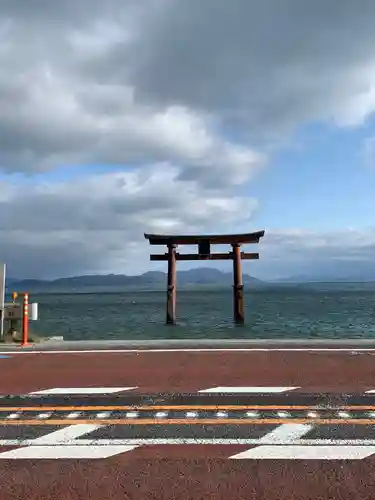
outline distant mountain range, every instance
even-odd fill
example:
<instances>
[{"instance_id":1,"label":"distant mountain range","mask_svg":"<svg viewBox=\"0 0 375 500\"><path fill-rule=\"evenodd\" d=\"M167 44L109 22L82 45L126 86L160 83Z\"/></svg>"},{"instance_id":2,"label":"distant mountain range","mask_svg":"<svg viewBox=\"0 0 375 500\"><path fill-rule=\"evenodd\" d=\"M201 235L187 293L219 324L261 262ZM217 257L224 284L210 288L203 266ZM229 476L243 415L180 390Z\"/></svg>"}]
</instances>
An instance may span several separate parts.
<instances>
[{"instance_id":1,"label":"distant mountain range","mask_svg":"<svg viewBox=\"0 0 375 500\"><path fill-rule=\"evenodd\" d=\"M119 291L128 289L165 290L167 277L165 272L157 271L150 271L136 277L118 274L100 275L86 275L50 280L24 279L7 278L6 283L8 291L51 292L60 292ZM329 283L342 284L349 283L368 284L375 283L375 275L369 274L363 275L355 272L347 276L327 273L321 274L301 275L265 282L246 274L242 275L244 284L256 288L294 286L303 286L309 284ZM177 271L177 284L179 288L186 288L200 286L226 287L232 285L233 279L232 272L223 272L214 268L203 267L184 271Z\"/></svg>"},{"instance_id":2,"label":"distant mountain range","mask_svg":"<svg viewBox=\"0 0 375 500\"><path fill-rule=\"evenodd\" d=\"M163 289L166 287L166 273L159 271L150 271L138 276L117 275L115 274L103 275L87 275L64 278L49 281L47 280L28 279L22 280L11 278L7 278L7 289L14 291L36 291L62 290L67 291L71 290L94 289L124 289L128 288ZM179 287L199 285L211 285L215 286L226 285L231 285L233 278L231 272L223 272L217 269L201 267L200 268L177 272L177 281ZM261 286L264 282L248 275L244 273L243 278L244 284L258 285Z\"/></svg>"},{"instance_id":3,"label":"distant mountain range","mask_svg":"<svg viewBox=\"0 0 375 500\"><path fill-rule=\"evenodd\" d=\"M353 272L355 273L341 274L342 275L334 274L319 274L311 275L307 274L292 276L271 281L272 283L277 284L287 283L291 284L293 283L297 284L310 283L375 283L375 273L371 273L363 274Z\"/></svg>"}]
</instances>

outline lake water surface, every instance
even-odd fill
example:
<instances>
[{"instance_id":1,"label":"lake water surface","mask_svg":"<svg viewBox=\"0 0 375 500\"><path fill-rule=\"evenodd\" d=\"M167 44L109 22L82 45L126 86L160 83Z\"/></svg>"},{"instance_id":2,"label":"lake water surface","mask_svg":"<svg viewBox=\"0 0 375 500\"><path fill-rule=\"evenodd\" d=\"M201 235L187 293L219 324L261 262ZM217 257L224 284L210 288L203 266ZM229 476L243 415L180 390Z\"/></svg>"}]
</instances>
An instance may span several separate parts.
<instances>
[{"instance_id":1,"label":"lake water surface","mask_svg":"<svg viewBox=\"0 0 375 500\"><path fill-rule=\"evenodd\" d=\"M31 330L42 335L63 335L66 340L106 339L223 338L256 339L263 338L375 338L375 288L364 289L353 287L321 287L315 286L311 288L285 287L246 291L246 326L236 327L232 322L232 300L231 289L212 289L178 290L178 326L164 326L166 293L149 291L129 291L117 293L34 294L30 294L30 301L39 303L40 321L32 323Z\"/></svg>"}]
</instances>

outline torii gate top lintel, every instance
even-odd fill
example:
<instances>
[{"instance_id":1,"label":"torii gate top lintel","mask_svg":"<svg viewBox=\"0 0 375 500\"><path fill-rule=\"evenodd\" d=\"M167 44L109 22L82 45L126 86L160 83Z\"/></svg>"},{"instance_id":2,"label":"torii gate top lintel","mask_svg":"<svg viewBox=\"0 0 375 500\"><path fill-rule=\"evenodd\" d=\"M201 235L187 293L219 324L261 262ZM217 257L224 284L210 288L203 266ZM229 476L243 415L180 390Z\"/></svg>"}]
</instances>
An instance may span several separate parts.
<instances>
[{"instance_id":1,"label":"torii gate top lintel","mask_svg":"<svg viewBox=\"0 0 375 500\"><path fill-rule=\"evenodd\" d=\"M240 234L219 234L189 235L170 235L152 234L144 233L144 235L151 245L166 245L170 244L179 245L192 245L201 243L203 241L213 244L235 244L258 243L264 235L265 230L255 232Z\"/></svg>"}]
</instances>

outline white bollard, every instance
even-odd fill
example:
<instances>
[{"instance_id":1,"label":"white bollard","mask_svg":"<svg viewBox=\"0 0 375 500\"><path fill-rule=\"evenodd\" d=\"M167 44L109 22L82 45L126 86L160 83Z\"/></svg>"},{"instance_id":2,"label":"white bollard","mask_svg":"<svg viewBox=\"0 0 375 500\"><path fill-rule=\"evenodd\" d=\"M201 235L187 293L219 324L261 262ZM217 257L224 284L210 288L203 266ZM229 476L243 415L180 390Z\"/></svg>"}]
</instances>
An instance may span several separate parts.
<instances>
[{"instance_id":1,"label":"white bollard","mask_svg":"<svg viewBox=\"0 0 375 500\"><path fill-rule=\"evenodd\" d=\"M34 321L38 320L38 303L32 303L31 306L31 313L30 318L33 322Z\"/></svg>"}]
</instances>

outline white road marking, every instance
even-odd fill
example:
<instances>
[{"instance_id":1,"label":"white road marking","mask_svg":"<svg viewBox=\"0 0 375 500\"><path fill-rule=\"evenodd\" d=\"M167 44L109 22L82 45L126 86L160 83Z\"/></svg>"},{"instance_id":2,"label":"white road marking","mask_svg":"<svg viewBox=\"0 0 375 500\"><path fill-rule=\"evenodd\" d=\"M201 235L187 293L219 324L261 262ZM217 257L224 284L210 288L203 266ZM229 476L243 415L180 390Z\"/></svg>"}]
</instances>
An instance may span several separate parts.
<instances>
[{"instance_id":1,"label":"white road marking","mask_svg":"<svg viewBox=\"0 0 375 500\"><path fill-rule=\"evenodd\" d=\"M375 453L375 446L342 446L338 447L326 446L305 446L286 445L282 446L260 446L229 457L232 459L251 459L260 460L264 459L279 460L284 460L288 459L297 460L355 460L363 459L372 455Z\"/></svg>"},{"instance_id":2,"label":"white road marking","mask_svg":"<svg viewBox=\"0 0 375 500\"><path fill-rule=\"evenodd\" d=\"M44 354L42 355L59 354L80 354L91 353L95 354L106 353L128 353L130 354L135 353L139 354L144 353L155 353L188 352L188 353L195 352L199 353L216 352L299 352L339 352L348 353L356 352L360 353L365 352L375 352L375 348L299 348L255 348L189 348L151 349L96 349L74 350L46 350L0 351L0 354L23 355Z\"/></svg>"},{"instance_id":3,"label":"white road marking","mask_svg":"<svg viewBox=\"0 0 375 500\"><path fill-rule=\"evenodd\" d=\"M57 446L52 445L48 446L31 446L5 452L0 454L0 459L75 459L87 459L91 460L96 459L103 459L126 452L130 451L136 448L136 446L121 446L116 445L102 446L77 446L71 445Z\"/></svg>"},{"instance_id":4,"label":"white road marking","mask_svg":"<svg viewBox=\"0 0 375 500\"><path fill-rule=\"evenodd\" d=\"M130 411L125 414L126 418L137 418L139 415L139 413L135 411Z\"/></svg>"},{"instance_id":5,"label":"white road marking","mask_svg":"<svg viewBox=\"0 0 375 500\"><path fill-rule=\"evenodd\" d=\"M313 411L309 411L307 414L308 417L311 418L318 418L319 416L319 414L317 412Z\"/></svg>"},{"instance_id":6,"label":"white road marking","mask_svg":"<svg viewBox=\"0 0 375 500\"><path fill-rule=\"evenodd\" d=\"M279 460L308 460L312 459L319 460L352 460L365 458L375 453L375 446L365 446L344 444L340 446L332 446L332 442L328 441L329 445L318 445L317 440L312 440L312 445L308 444L307 440L299 439L311 430L314 426L305 424L285 424L278 427L258 440L259 446L231 456L230 459L244 459L261 460L266 459ZM301 441L297 444L297 440Z\"/></svg>"},{"instance_id":7,"label":"white road marking","mask_svg":"<svg viewBox=\"0 0 375 500\"><path fill-rule=\"evenodd\" d=\"M82 415L82 412L72 412L68 414L65 418L70 419L75 419Z\"/></svg>"},{"instance_id":8,"label":"white road marking","mask_svg":"<svg viewBox=\"0 0 375 500\"><path fill-rule=\"evenodd\" d=\"M38 445L56 445L68 443L71 444L71 442L80 437L84 435L92 432L102 427L101 425L95 424L77 424L71 425L47 434L41 437L32 440L33 444Z\"/></svg>"},{"instance_id":9,"label":"white road marking","mask_svg":"<svg viewBox=\"0 0 375 500\"><path fill-rule=\"evenodd\" d=\"M76 394L80 395L93 394L108 394L132 390L138 387L87 387L85 388L55 388L47 389L31 392L28 394L33 395L40 395L69 394Z\"/></svg>"},{"instance_id":10,"label":"white road marking","mask_svg":"<svg viewBox=\"0 0 375 500\"><path fill-rule=\"evenodd\" d=\"M38 414L36 418L39 419L45 419L49 418L52 414L52 412L46 412L48 413L44 413Z\"/></svg>"},{"instance_id":11,"label":"white road marking","mask_svg":"<svg viewBox=\"0 0 375 500\"><path fill-rule=\"evenodd\" d=\"M277 416L281 418L289 418L291 416L290 413L283 411L279 411L278 413L277 411Z\"/></svg>"},{"instance_id":12,"label":"white road marking","mask_svg":"<svg viewBox=\"0 0 375 500\"><path fill-rule=\"evenodd\" d=\"M198 391L198 392L203 393L255 393L259 394L268 393L281 393L297 389L298 387L270 387L272 386L264 387L260 387L254 386L248 387L234 386L230 387L226 386L219 386L215 387Z\"/></svg>"},{"instance_id":13,"label":"white road marking","mask_svg":"<svg viewBox=\"0 0 375 500\"><path fill-rule=\"evenodd\" d=\"M339 411L338 414L339 417L342 418L350 418L350 413L343 411Z\"/></svg>"},{"instance_id":14,"label":"white road marking","mask_svg":"<svg viewBox=\"0 0 375 500\"><path fill-rule=\"evenodd\" d=\"M100 412L96 414L96 418L99 419L104 419L110 417L110 416L112 412Z\"/></svg>"},{"instance_id":15,"label":"white road marking","mask_svg":"<svg viewBox=\"0 0 375 500\"><path fill-rule=\"evenodd\" d=\"M313 427L312 425L304 424L284 424L279 426L258 440L258 444L262 445L229 457L235 459L258 459L271 457L277 453L282 457L288 453L290 443L308 433ZM286 442L289 444L287 445L280 446L281 444ZM270 446L264 443L272 443ZM285 457L289 459L293 457Z\"/></svg>"},{"instance_id":16,"label":"white road marking","mask_svg":"<svg viewBox=\"0 0 375 500\"><path fill-rule=\"evenodd\" d=\"M255 411L247 411L246 414L247 417L252 418L258 418L260 416L259 412Z\"/></svg>"},{"instance_id":17,"label":"white road marking","mask_svg":"<svg viewBox=\"0 0 375 500\"><path fill-rule=\"evenodd\" d=\"M166 418L168 415L168 413L166 412L156 412L155 417L158 418Z\"/></svg>"},{"instance_id":18,"label":"white road marking","mask_svg":"<svg viewBox=\"0 0 375 500\"><path fill-rule=\"evenodd\" d=\"M92 444L92 439L90 445L82 445L77 438L94 431L103 426L97 425L79 424L69 426L46 435L29 441L28 446L0 453L0 459L98 459L103 459L115 455L133 450L137 445L119 445L109 444L105 446Z\"/></svg>"},{"instance_id":19,"label":"white road marking","mask_svg":"<svg viewBox=\"0 0 375 500\"><path fill-rule=\"evenodd\" d=\"M216 417L219 418L226 418L228 417L228 413L227 412L219 411L216 413Z\"/></svg>"},{"instance_id":20,"label":"white road marking","mask_svg":"<svg viewBox=\"0 0 375 500\"><path fill-rule=\"evenodd\" d=\"M313 425L305 424L284 424L275 428L275 429L268 433L259 440L259 444L264 442L268 442L274 444L278 444L287 442L289 444L296 439L298 439L309 432L313 427Z\"/></svg>"}]
</instances>

